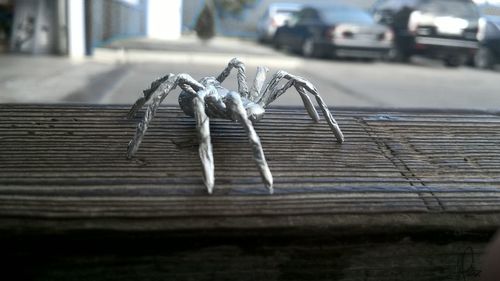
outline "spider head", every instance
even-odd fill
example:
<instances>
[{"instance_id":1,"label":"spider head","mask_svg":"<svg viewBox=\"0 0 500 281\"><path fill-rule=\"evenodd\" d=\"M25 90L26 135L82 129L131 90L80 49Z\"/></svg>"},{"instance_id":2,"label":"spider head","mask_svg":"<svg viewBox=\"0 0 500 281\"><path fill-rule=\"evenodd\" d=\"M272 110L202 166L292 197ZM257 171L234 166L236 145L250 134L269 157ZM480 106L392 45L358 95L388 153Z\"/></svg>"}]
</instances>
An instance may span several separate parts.
<instances>
[{"instance_id":1,"label":"spider head","mask_svg":"<svg viewBox=\"0 0 500 281\"><path fill-rule=\"evenodd\" d=\"M265 110L263 107L258 104L254 103L251 103L246 106L246 110L248 118L254 123L260 120L264 116Z\"/></svg>"}]
</instances>

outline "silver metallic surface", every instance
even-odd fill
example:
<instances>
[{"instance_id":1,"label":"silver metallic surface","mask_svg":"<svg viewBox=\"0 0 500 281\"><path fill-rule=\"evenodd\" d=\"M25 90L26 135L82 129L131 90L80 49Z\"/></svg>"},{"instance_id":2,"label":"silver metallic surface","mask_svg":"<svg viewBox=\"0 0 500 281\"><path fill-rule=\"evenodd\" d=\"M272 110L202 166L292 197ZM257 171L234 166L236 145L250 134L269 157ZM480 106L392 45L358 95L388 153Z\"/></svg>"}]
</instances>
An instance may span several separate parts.
<instances>
[{"instance_id":1,"label":"silver metallic surface","mask_svg":"<svg viewBox=\"0 0 500 281\"><path fill-rule=\"evenodd\" d=\"M136 114L147 102L151 101L147 108L142 121L138 124L136 132L129 144L127 156L131 158L137 151L147 129L159 106L169 93L178 86L182 89L179 99L179 104L184 113L195 118L199 142L199 154L202 165L204 183L209 193L212 193L214 185L214 164L210 133L209 118L215 118L227 119L239 122L245 130L249 138L256 164L265 185L271 194L273 191L273 178L267 163L260 140L252 124L261 119L265 112L265 108L293 86L299 94L309 115L315 122L319 122L320 117L307 93L312 94L315 98L336 138L338 143L343 143L344 137L340 128L312 83L301 77L292 75L284 71L277 71L264 88L265 77L268 71L267 67L259 67L252 86L249 90L246 80L245 66L239 59L233 58L217 78L211 77L204 77L198 82L187 74L169 74L154 81L149 88L143 91L143 96L138 99L127 114L128 118L133 118ZM228 76L233 68L237 68L238 92L230 91L220 85ZM281 83L283 79L287 82Z\"/></svg>"},{"instance_id":2,"label":"silver metallic surface","mask_svg":"<svg viewBox=\"0 0 500 281\"><path fill-rule=\"evenodd\" d=\"M251 121L248 117L246 110L244 106L241 98L238 93L234 92L230 92L226 97L225 102L228 109L232 114L232 119L235 121L239 121L243 126L249 138L250 143L254 154L254 158L257 164L258 169L265 184L271 194L273 193L273 178L264 155L264 153L261 144L260 139L255 131Z\"/></svg>"},{"instance_id":3,"label":"silver metallic surface","mask_svg":"<svg viewBox=\"0 0 500 281\"><path fill-rule=\"evenodd\" d=\"M210 138L210 132L209 119L205 112L205 102L206 90L204 91L200 91L197 96L193 98L194 115L196 120L199 143L199 154L203 169L203 175L204 183L207 188L209 194L211 194L213 190L215 178L214 177L214 165L211 141Z\"/></svg>"},{"instance_id":4,"label":"silver metallic surface","mask_svg":"<svg viewBox=\"0 0 500 281\"><path fill-rule=\"evenodd\" d=\"M265 81L266 79L266 73L270 70L266 67L262 67L261 66L257 67L257 72L251 89L250 90L250 97L248 97L252 100L256 100L259 97Z\"/></svg>"}]
</instances>

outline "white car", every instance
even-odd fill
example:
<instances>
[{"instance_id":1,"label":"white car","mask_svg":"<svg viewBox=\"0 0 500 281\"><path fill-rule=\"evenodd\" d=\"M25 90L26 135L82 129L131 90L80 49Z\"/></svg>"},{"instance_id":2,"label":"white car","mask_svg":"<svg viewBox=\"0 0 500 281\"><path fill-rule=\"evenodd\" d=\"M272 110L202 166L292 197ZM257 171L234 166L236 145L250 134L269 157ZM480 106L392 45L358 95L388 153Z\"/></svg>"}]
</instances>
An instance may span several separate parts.
<instances>
[{"instance_id":1,"label":"white car","mask_svg":"<svg viewBox=\"0 0 500 281\"><path fill-rule=\"evenodd\" d=\"M276 31L278 27L283 26L288 19L293 15L291 14L298 12L302 8L302 4L296 3L271 3L268 7L257 23L257 34L259 42L268 42L272 40Z\"/></svg>"}]
</instances>

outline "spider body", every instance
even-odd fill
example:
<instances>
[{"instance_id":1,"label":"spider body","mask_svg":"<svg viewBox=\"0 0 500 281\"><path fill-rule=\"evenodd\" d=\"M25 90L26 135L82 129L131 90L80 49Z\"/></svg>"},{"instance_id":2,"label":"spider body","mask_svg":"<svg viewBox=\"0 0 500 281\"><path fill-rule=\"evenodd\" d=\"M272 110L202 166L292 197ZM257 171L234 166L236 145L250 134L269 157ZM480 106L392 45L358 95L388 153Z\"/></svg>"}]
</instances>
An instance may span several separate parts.
<instances>
[{"instance_id":1,"label":"spider body","mask_svg":"<svg viewBox=\"0 0 500 281\"><path fill-rule=\"evenodd\" d=\"M223 100L227 99L228 95L232 95L239 94L236 92L223 87L219 81L214 77L204 77L199 82L210 92L216 92L222 101ZM250 100L247 98L240 95L242 103L246 111L248 118L253 122L257 122L263 118L265 110L262 106L255 102ZM193 117L195 116L194 106L193 100L196 96L187 91L182 91L179 96L178 100L180 107L186 115ZM209 118L232 119L230 111L226 108L213 107L213 103L206 103L205 108L205 113Z\"/></svg>"},{"instance_id":2,"label":"spider body","mask_svg":"<svg viewBox=\"0 0 500 281\"><path fill-rule=\"evenodd\" d=\"M160 104L172 90L179 86L182 90L178 98L179 104L184 113L195 118L199 142L199 154L202 165L204 183L209 193L212 193L214 185L214 166L209 123L210 118L218 118L227 119L239 122L243 127L248 135L258 169L265 185L272 194L273 190L273 178L264 155L260 140L252 124L263 118L266 107L284 93L287 89L294 87L301 97L308 114L317 123L320 118L307 93L312 94L316 100L336 138L338 143L342 143L344 138L340 128L312 83L303 78L279 70L264 87L265 77L268 69L264 67L258 67L256 76L250 90L246 81L245 65L238 59L234 57L218 77L205 77L197 81L187 74L169 74L154 81L149 88L143 91L143 96L138 99L127 114L131 119L146 103L150 101L142 121L138 124L136 132L129 144L127 156L132 157L137 151L147 129ZM238 91L234 91L224 88L221 84L228 76L233 68L237 68ZM285 83L279 84L284 79Z\"/></svg>"}]
</instances>

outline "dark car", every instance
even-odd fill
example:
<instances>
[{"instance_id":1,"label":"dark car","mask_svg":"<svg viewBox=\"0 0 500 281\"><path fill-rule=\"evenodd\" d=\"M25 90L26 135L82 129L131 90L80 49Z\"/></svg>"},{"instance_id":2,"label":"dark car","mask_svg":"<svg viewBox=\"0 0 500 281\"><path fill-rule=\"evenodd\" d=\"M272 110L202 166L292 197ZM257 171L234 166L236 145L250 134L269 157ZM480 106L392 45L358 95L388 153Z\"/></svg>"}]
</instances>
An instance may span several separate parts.
<instances>
[{"instance_id":1,"label":"dark car","mask_svg":"<svg viewBox=\"0 0 500 281\"><path fill-rule=\"evenodd\" d=\"M480 43L479 49L474 57L474 63L476 67L486 69L491 69L495 67L495 65L500 63L500 16L483 16L480 21L480 30L478 36Z\"/></svg>"},{"instance_id":2,"label":"dark car","mask_svg":"<svg viewBox=\"0 0 500 281\"><path fill-rule=\"evenodd\" d=\"M443 60L447 66L458 66L465 62L468 56L475 53L478 47L477 37L479 14L477 7L471 0L379 0L374 5L372 10L375 18L378 22L390 26L393 30L395 38L394 58L399 60L406 61L413 55L423 55Z\"/></svg>"},{"instance_id":3,"label":"dark car","mask_svg":"<svg viewBox=\"0 0 500 281\"><path fill-rule=\"evenodd\" d=\"M331 56L334 57L355 57L371 59L376 59L381 57L388 53L392 46L392 31L385 26L375 23L371 15L367 12L357 8L345 5L335 4L324 4L322 5L307 5L297 13L283 26L278 29L273 40L274 45L278 48L285 47L302 54L307 57Z\"/></svg>"}]
</instances>

